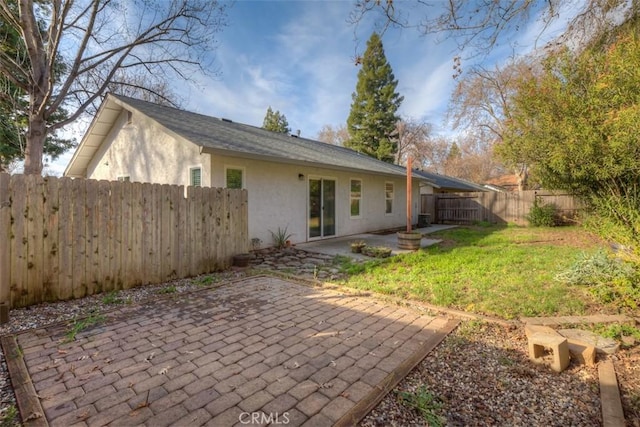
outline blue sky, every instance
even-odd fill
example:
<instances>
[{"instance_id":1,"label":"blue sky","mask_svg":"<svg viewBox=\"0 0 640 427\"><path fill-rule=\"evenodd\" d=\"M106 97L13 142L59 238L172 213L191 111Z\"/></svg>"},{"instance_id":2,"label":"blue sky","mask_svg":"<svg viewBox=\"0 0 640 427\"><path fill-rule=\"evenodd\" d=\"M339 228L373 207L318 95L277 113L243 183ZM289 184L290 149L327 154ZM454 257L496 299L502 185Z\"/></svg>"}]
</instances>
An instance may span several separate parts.
<instances>
[{"instance_id":1,"label":"blue sky","mask_svg":"<svg viewBox=\"0 0 640 427\"><path fill-rule=\"evenodd\" d=\"M346 123L359 69L354 63L354 57L364 52L368 38L375 28L374 15L370 16L356 28L348 22L354 1L266 0L260 1L239 0L228 10L228 26L216 36L218 43L214 65L219 71L218 77L198 77L198 88L179 84L173 88L186 98L183 108L203 114L226 118L251 125L261 126L268 106L285 114L293 131L300 130L303 137L315 138L323 125L337 126ZM455 86L453 78L453 58L459 53L453 40L437 42L434 37L423 36L410 29L399 30L390 29L382 37L387 58L399 83L397 89L404 98L399 115L432 123L437 133L449 133L444 121L451 93ZM541 24L533 18L529 26L508 37L510 42L517 42L519 54L534 48ZM487 58L475 58L490 67L505 61L512 51L508 44L496 48ZM49 167L52 173L61 174L72 154L66 154ZM414 13L424 14L426 10L417 8ZM474 63L464 60L463 66L469 67ZM552 29L544 34L551 35L558 32ZM559 20L557 26L562 27L563 21Z\"/></svg>"}]
</instances>

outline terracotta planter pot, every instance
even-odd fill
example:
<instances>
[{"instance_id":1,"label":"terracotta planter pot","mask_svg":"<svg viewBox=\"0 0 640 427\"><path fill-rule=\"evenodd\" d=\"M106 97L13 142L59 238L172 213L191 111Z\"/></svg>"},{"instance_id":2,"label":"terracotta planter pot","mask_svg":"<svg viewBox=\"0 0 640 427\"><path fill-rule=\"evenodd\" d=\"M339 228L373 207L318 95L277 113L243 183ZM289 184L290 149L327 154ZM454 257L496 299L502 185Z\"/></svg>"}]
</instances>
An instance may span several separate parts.
<instances>
[{"instance_id":1,"label":"terracotta planter pot","mask_svg":"<svg viewBox=\"0 0 640 427\"><path fill-rule=\"evenodd\" d=\"M244 254L240 254L233 256L233 265L237 267L247 267L252 259L252 255L247 253L242 253Z\"/></svg>"},{"instance_id":2,"label":"terracotta planter pot","mask_svg":"<svg viewBox=\"0 0 640 427\"><path fill-rule=\"evenodd\" d=\"M409 232L397 232L398 240L398 248L402 249L415 250L420 249L420 245L422 238L422 234L413 232L407 233Z\"/></svg>"}]
</instances>

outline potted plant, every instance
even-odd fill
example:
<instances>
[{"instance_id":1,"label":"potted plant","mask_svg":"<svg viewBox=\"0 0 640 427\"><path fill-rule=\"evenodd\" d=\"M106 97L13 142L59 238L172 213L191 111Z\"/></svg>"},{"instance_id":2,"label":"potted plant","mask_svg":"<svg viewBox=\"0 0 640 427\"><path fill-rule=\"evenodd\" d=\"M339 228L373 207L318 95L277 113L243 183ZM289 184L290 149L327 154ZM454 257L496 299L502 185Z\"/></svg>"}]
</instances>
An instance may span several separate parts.
<instances>
[{"instance_id":1,"label":"potted plant","mask_svg":"<svg viewBox=\"0 0 640 427\"><path fill-rule=\"evenodd\" d=\"M366 243L363 241L355 241L350 244L352 254L353 253L361 253L363 248L366 247Z\"/></svg>"},{"instance_id":2,"label":"potted plant","mask_svg":"<svg viewBox=\"0 0 640 427\"><path fill-rule=\"evenodd\" d=\"M420 249L420 246L422 238L422 233L415 231L406 231L397 233L398 241L398 248L402 249L415 250Z\"/></svg>"},{"instance_id":3,"label":"potted plant","mask_svg":"<svg viewBox=\"0 0 640 427\"><path fill-rule=\"evenodd\" d=\"M253 257L253 255L249 253L242 253L233 256L233 265L237 267L247 267Z\"/></svg>"},{"instance_id":4,"label":"potted plant","mask_svg":"<svg viewBox=\"0 0 640 427\"><path fill-rule=\"evenodd\" d=\"M366 246L362 248L362 253L367 256L371 257L380 258L386 258L390 256L392 252L391 248L379 246Z\"/></svg>"}]
</instances>

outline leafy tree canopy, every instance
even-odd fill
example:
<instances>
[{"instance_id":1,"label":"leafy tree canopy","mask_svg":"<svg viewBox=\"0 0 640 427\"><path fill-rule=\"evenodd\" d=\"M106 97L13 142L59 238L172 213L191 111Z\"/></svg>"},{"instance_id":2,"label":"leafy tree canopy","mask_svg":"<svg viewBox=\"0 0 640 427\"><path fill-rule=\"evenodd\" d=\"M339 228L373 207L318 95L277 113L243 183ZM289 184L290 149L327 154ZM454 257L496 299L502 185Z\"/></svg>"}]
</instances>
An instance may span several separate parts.
<instances>
[{"instance_id":1,"label":"leafy tree canopy","mask_svg":"<svg viewBox=\"0 0 640 427\"><path fill-rule=\"evenodd\" d=\"M512 113L506 124L502 143L496 147L499 154L508 162L525 162L530 165L532 173L545 187L568 190L582 197L597 214L598 224L594 229L615 241L634 248L636 257L640 262L640 138L640 40L635 29L620 34L613 43L606 46L595 44L577 55L567 50L547 58L539 76L522 80L513 101Z\"/></svg>"},{"instance_id":2,"label":"leafy tree canopy","mask_svg":"<svg viewBox=\"0 0 640 427\"><path fill-rule=\"evenodd\" d=\"M351 110L347 122L350 137L349 141L345 142L345 146L390 163L394 161L397 150L396 124L400 118L396 113L404 98L396 92L397 82L385 55L381 38L377 33L373 33L368 41L366 50L361 60L362 67L358 74L356 89L352 96Z\"/></svg>"},{"instance_id":3,"label":"leafy tree canopy","mask_svg":"<svg viewBox=\"0 0 640 427\"><path fill-rule=\"evenodd\" d=\"M287 134L291 132L286 116L278 111L274 112L269 105L263 123L263 128L274 132L285 133Z\"/></svg>"}]
</instances>

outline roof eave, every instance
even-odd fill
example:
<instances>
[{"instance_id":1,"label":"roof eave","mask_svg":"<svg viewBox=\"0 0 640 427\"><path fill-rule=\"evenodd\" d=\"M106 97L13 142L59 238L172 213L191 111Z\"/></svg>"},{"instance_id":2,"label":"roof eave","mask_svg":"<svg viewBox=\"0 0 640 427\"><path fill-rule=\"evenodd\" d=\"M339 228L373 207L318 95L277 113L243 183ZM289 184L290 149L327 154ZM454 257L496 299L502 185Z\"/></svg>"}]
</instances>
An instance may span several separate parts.
<instances>
[{"instance_id":1,"label":"roof eave","mask_svg":"<svg viewBox=\"0 0 640 427\"><path fill-rule=\"evenodd\" d=\"M123 108L122 104L108 93L107 96L99 108L92 121L87 131L76 149L63 174L63 176L78 178L86 178L86 174L87 168L93 156L104 140L104 138L110 131ZM96 139L100 141L98 145L91 146L96 149L90 155L84 154L88 149L91 139ZM107 116L108 120L102 120L110 108L114 113ZM106 131L99 129L101 126L108 129Z\"/></svg>"}]
</instances>

